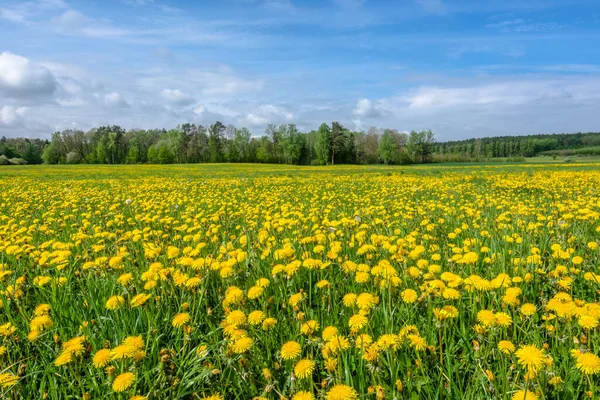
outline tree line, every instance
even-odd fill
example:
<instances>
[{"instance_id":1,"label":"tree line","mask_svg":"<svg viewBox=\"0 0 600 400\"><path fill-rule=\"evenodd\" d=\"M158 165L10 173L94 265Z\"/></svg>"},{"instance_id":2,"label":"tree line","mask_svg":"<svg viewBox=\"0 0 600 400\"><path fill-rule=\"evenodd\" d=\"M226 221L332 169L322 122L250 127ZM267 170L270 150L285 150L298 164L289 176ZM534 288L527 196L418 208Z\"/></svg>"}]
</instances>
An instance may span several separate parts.
<instances>
[{"instance_id":1,"label":"tree line","mask_svg":"<svg viewBox=\"0 0 600 400\"><path fill-rule=\"evenodd\" d=\"M544 134L521 136L511 136L493 137L455 141L450 141L436 144L433 150L435 154L447 156L458 155L475 158L493 158L514 157L518 156L529 157L544 155L560 154L568 150L585 149L589 151L600 146L600 133L588 133L556 134Z\"/></svg>"},{"instance_id":2,"label":"tree line","mask_svg":"<svg viewBox=\"0 0 600 400\"><path fill-rule=\"evenodd\" d=\"M435 139L433 132L428 130L403 133L393 129L370 128L367 132L349 130L339 123L323 124L316 130L305 133L299 131L295 124L268 125L263 136L253 137L248 129L235 127L217 122L207 127L188 123L180 125L173 129L125 130L118 125L94 128L86 132L72 129L55 132L49 141L0 138L0 157L4 156L6 163L22 163L71 164L117 164L158 163L162 164L219 162L280 163L303 165L359 164L407 164L415 162L422 163L431 161Z\"/></svg>"},{"instance_id":3,"label":"tree line","mask_svg":"<svg viewBox=\"0 0 600 400\"><path fill-rule=\"evenodd\" d=\"M281 163L304 165L351 164L403 164L454 161L462 161L564 154L600 155L600 133L549 134L493 137L443 142L436 142L432 130L413 131L407 134L393 129L370 128L366 131L352 131L337 122L329 124L324 123L316 130L301 133L294 124L268 125L263 136L253 137L249 130L217 122L209 126L185 123L173 129L126 130L117 125L94 128L86 132L79 130L66 130L55 132L50 140L0 137L0 164L76 164L80 163L101 164L241 162Z\"/></svg>"}]
</instances>

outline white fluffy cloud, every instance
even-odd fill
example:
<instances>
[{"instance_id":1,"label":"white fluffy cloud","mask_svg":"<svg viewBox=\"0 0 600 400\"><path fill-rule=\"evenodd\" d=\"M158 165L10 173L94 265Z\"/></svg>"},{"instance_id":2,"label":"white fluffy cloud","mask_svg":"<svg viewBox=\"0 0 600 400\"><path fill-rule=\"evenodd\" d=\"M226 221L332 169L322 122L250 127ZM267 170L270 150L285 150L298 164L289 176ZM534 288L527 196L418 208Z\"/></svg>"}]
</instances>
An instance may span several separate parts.
<instances>
[{"instance_id":1,"label":"white fluffy cloud","mask_svg":"<svg viewBox=\"0 0 600 400\"><path fill-rule=\"evenodd\" d=\"M26 97L49 96L57 89L57 83L55 77L47 68L24 57L7 52L0 53L0 93L2 93L7 97Z\"/></svg>"},{"instance_id":2,"label":"white fluffy cloud","mask_svg":"<svg viewBox=\"0 0 600 400\"><path fill-rule=\"evenodd\" d=\"M104 102L105 106L113 108L120 108L129 107L130 105L122 96L120 93L116 92L112 92L104 95Z\"/></svg>"},{"instance_id":3,"label":"white fluffy cloud","mask_svg":"<svg viewBox=\"0 0 600 400\"><path fill-rule=\"evenodd\" d=\"M10 105L7 105L0 107L0 127L8 128L12 128L22 126L24 123L24 116L27 111L27 107L17 107Z\"/></svg>"},{"instance_id":4,"label":"white fluffy cloud","mask_svg":"<svg viewBox=\"0 0 600 400\"><path fill-rule=\"evenodd\" d=\"M251 113L250 113L246 116L245 121L250 127L254 128L263 127L269 123L269 121L267 118Z\"/></svg>"},{"instance_id":5,"label":"white fluffy cloud","mask_svg":"<svg viewBox=\"0 0 600 400\"><path fill-rule=\"evenodd\" d=\"M194 102L196 100L189 93L185 93L178 89L164 89L161 93L162 97L169 103L175 105L183 106L188 105Z\"/></svg>"},{"instance_id":6,"label":"white fluffy cloud","mask_svg":"<svg viewBox=\"0 0 600 400\"><path fill-rule=\"evenodd\" d=\"M371 118L378 117L381 113L370 100L365 98L366 99L358 99L356 106L353 110L353 115L357 117L362 117Z\"/></svg>"}]
</instances>

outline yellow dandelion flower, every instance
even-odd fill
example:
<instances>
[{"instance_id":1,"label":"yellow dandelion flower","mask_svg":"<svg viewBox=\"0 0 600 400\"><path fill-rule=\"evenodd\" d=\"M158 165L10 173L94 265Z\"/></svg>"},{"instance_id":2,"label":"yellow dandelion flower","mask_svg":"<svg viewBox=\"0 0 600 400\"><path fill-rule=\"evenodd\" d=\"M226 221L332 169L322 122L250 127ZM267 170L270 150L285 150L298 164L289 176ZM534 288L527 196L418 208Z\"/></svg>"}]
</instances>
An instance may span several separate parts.
<instances>
[{"instance_id":1,"label":"yellow dandelion flower","mask_svg":"<svg viewBox=\"0 0 600 400\"><path fill-rule=\"evenodd\" d=\"M110 362L112 358L110 349L102 349L98 351L97 351L92 360L94 367L98 368L102 368L106 366Z\"/></svg>"},{"instance_id":2,"label":"yellow dandelion flower","mask_svg":"<svg viewBox=\"0 0 600 400\"><path fill-rule=\"evenodd\" d=\"M512 398L512 400L538 400L538 396L534 393L528 390L520 390L516 392L515 392Z\"/></svg>"},{"instance_id":3,"label":"yellow dandelion flower","mask_svg":"<svg viewBox=\"0 0 600 400\"><path fill-rule=\"evenodd\" d=\"M513 343L509 341L505 340L503 340L498 343L498 348L502 353L506 354L510 354L514 352L515 351L515 347Z\"/></svg>"},{"instance_id":4,"label":"yellow dandelion flower","mask_svg":"<svg viewBox=\"0 0 600 400\"><path fill-rule=\"evenodd\" d=\"M594 375L600 373L600 358L594 354L589 352L579 354L576 358L576 367L583 373L587 375Z\"/></svg>"},{"instance_id":5,"label":"yellow dandelion flower","mask_svg":"<svg viewBox=\"0 0 600 400\"><path fill-rule=\"evenodd\" d=\"M6 373L0 373L0 387L5 388L9 388L15 385L16 385L19 380L19 377L10 373L4 372Z\"/></svg>"},{"instance_id":6,"label":"yellow dandelion flower","mask_svg":"<svg viewBox=\"0 0 600 400\"><path fill-rule=\"evenodd\" d=\"M544 364L545 357L543 351L534 345L524 345L519 348L515 353L518 361L518 364L526 368L530 371L535 372L539 370Z\"/></svg>"},{"instance_id":7,"label":"yellow dandelion flower","mask_svg":"<svg viewBox=\"0 0 600 400\"><path fill-rule=\"evenodd\" d=\"M281 355L284 360L291 360L296 358L300 356L302 349L301 345L297 342L293 341L288 341L282 346L281 351Z\"/></svg>"},{"instance_id":8,"label":"yellow dandelion flower","mask_svg":"<svg viewBox=\"0 0 600 400\"><path fill-rule=\"evenodd\" d=\"M113 391L117 392L121 392L125 391L131 387L134 384L136 377L135 373L127 372L121 374L116 377L112 384Z\"/></svg>"},{"instance_id":9,"label":"yellow dandelion flower","mask_svg":"<svg viewBox=\"0 0 600 400\"><path fill-rule=\"evenodd\" d=\"M298 379L305 379L311 376L314 370L315 366L315 362L311 360L307 359L303 359L298 361L294 367L294 373Z\"/></svg>"},{"instance_id":10,"label":"yellow dandelion flower","mask_svg":"<svg viewBox=\"0 0 600 400\"><path fill-rule=\"evenodd\" d=\"M365 315L361 314L356 314L351 317L350 318L348 324L351 329L355 330L359 330L366 326L368 321L368 319Z\"/></svg>"},{"instance_id":11,"label":"yellow dandelion flower","mask_svg":"<svg viewBox=\"0 0 600 400\"><path fill-rule=\"evenodd\" d=\"M180 313L176 315L175 315L172 320L172 326L175 328L180 328L189 323L191 319L190 315L187 313Z\"/></svg>"},{"instance_id":12,"label":"yellow dandelion flower","mask_svg":"<svg viewBox=\"0 0 600 400\"><path fill-rule=\"evenodd\" d=\"M355 389L349 386L342 384L335 384L326 394L326 400L356 400L359 398L358 394Z\"/></svg>"},{"instance_id":13,"label":"yellow dandelion flower","mask_svg":"<svg viewBox=\"0 0 600 400\"><path fill-rule=\"evenodd\" d=\"M108 299L105 305L105 308L109 310L114 310L119 308L125 304L125 300L122 296L116 295L117 296L113 296Z\"/></svg>"},{"instance_id":14,"label":"yellow dandelion flower","mask_svg":"<svg viewBox=\"0 0 600 400\"><path fill-rule=\"evenodd\" d=\"M411 304L417 301L418 297L418 295L416 291L412 289L406 289L401 293L401 297L403 301L404 302L410 304Z\"/></svg>"},{"instance_id":15,"label":"yellow dandelion flower","mask_svg":"<svg viewBox=\"0 0 600 400\"><path fill-rule=\"evenodd\" d=\"M232 347L232 351L237 354L241 354L246 352L251 348L253 343L253 339L249 337L241 337L233 342Z\"/></svg>"},{"instance_id":16,"label":"yellow dandelion flower","mask_svg":"<svg viewBox=\"0 0 600 400\"><path fill-rule=\"evenodd\" d=\"M311 392L305 391L301 391L296 393L292 396L291 400L315 400L314 394Z\"/></svg>"}]
</instances>

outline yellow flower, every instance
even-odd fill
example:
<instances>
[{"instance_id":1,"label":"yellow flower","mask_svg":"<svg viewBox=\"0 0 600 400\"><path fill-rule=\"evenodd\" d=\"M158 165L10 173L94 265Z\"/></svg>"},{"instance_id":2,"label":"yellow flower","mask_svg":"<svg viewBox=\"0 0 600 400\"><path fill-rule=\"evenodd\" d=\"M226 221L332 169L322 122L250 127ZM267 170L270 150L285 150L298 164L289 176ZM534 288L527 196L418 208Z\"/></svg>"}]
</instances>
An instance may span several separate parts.
<instances>
[{"instance_id":1,"label":"yellow flower","mask_svg":"<svg viewBox=\"0 0 600 400\"><path fill-rule=\"evenodd\" d=\"M298 392L293 395L291 400L315 400L315 398L312 392L305 391L302 391Z\"/></svg>"},{"instance_id":2,"label":"yellow flower","mask_svg":"<svg viewBox=\"0 0 600 400\"><path fill-rule=\"evenodd\" d=\"M106 303L105 308L109 310L114 310L120 307L125 304L125 299L121 296L117 295L109 298Z\"/></svg>"},{"instance_id":3,"label":"yellow flower","mask_svg":"<svg viewBox=\"0 0 600 400\"><path fill-rule=\"evenodd\" d=\"M589 352L579 354L576 358L576 367L583 373L587 375L594 375L600 373L600 358L594 354Z\"/></svg>"},{"instance_id":4,"label":"yellow flower","mask_svg":"<svg viewBox=\"0 0 600 400\"><path fill-rule=\"evenodd\" d=\"M291 360L296 358L299 357L302 351L302 348L300 344L294 341L288 341L282 346L281 351L281 355L284 360Z\"/></svg>"},{"instance_id":5,"label":"yellow flower","mask_svg":"<svg viewBox=\"0 0 600 400\"><path fill-rule=\"evenodd\" d=\"M257 310L251 312L248 316L248 321L250 325L260 325L265 318L265 315L263 311Z\"/></svg>"},{"instance_id":6,"label":"yellow flower","mask_svg":"<svg viewBox=\"0 0 600 400\"><path fill-rule=\"evenodd\" d=\"M514 352L515 351L515 347L513 343L509 341L505 340L503 340L498 343L498 348L502 353L509 354Z\"/></svg>"},{"instance_id":7,"label":"yellow flower","mask_svg":"<svg viewBox=\"0 0 600 400\"><path fill-rule=\"evenodd\" d=\"M361 314L356 314L351 317L350 318L348 324L351 329L356 330L362 329L367 324L368 320L368 319L365 315Z\"/></svg>"},{"instance_id":8,"label":"yellow flower","mask_svg":"<svg viewBox=\"0 0 600 400\"><path fill-rule=\"evenodd\" d=\"M526 316L530 316L536 313L536 307L534 304L528 303L526 303L521 306L521 313Z\"/></svg>"},{"instance_id":9,"label":"yellow flower","mask_svg":"<svg viewBox=\"0 0 600 400\"><path fill-rule=\"evenodd\" d=\"M412 289L405 289L401 294L402 299L405 303L409 303L410 304L416 302L418 298L418 295L416 291Z\"/></svg>"},{"instance_id":10,"label":"yellow flower","mask_svg":"<svg viewBox=\"0 0 600 400\"><path fill-rule=\"evenodd\" d=\"M150 294L142 293L141 294L135 295L130 301L131 306L133 307L137 307L142 306L152 297Z\"/></svg>"},{"instance_id":11,"label":"yellow flower","mask_svg":"<svg viewBox=\"0 0 600 400\"><path fill-rule=\"evenodd\" d=\"M180 328L188 324L191 319L190 315L187 313L180 313L176 315L175 315L173 319L172 320L172 326L175 328Z\"/></svg>"},{"instance_id":12,"label":"yellow flower","mask_svg":"<svg viewBox=\"0 0 600 400\"><path fill-rule=\"evenodd\" d=\"M343 298L343 303L346 307L350 307L354 305L356 302L357 295L353 293L347 293Z\"/></svg>"},{"instance_id":13,"label":"yellow flower","mask_svg":"<svg viewBox=\"0 0 600 400\"><path fill-rule=\"evenodd\" d=\"M482 310L477 313L477 320L485 326L488 327L495 325L496 321L496 317L493 311L487 310Z\"/></svg>"},{"instance_id":14,"label":"yellow flower","mask_svg":"<svg viewBox=\"0 0 600 400\"><path fill-rule=\"evenodd\" d=\"M338 330L336 327L332 326L327 326L329 327L324 328L322 332L322 336L323 340L327 341L338 334Z\"/></svg>"},{"instance_id":15,"label":"yellow flower","mask_svg":"<svg viewBox=\"0 0 600 400\"><path fill-rule=\"evenodd\" d=\"M340 384L335 384L326 394L326 400L357 400L359 397L357 392L351 387L346 385Z\"/></svg>"},{"instance_id":16,"label":"yellow flower","mask_svg":"<svg viewBox=\"0 0 600 400\"><path fill-rule=\"evenodd\" d=\"M542 350L541 350L534 345L524 345L517 350L515 354L517 358L519 365L525 367L529 371L533 372L537 372L544 364L545 358Z\"/></svg>"},{"instance_id":17,"label":"yellow flower","mask_svg":"<svg viewBox=\"0 0 600 400\"><path fill-rule=\"evenodd\" d=\"M10 373L0 373L0 386L3 388L9 388L15 385L19 381L19 377Z\"/></svg>"},{"instance_id":18,"label":"yellow flower","mask_svg":"<svg viewBox=\"0 0 600 400\"><path fill-rule=\"evenodd\" d=\"M319 323L315 320L309 320L301 325L301 333L305 335L311 335L315 333L319 328Z\"/></svg>"},{"instance_id":19,"label":"yellow flower","mask_svg":"<svg viewBox=\"0 0 600 400\"><path fill-rule=\"evenodd\" d=\"M495 321L498 326L505 328L509 327L512 323L512 318L507 313L503 312L499 312L495 314Z\"/></svg>"},{"instance_id":20,"label":"yellow flower","mask_svg":"<svg viewBox=\"0 0 600 400\"><path fill-rule=\"evenodd\" d=\"M589 315L583 315L578 318L578 325L586 329L592 329L597 327L599 323L599 321L597 317Z\"/></svg>"},{"instance_id":21,"label":"yellow flower","mask_svg":"<svg viewBox=\"0 0 600 400\"><path fill-rule=\"evenodd\" d=\"M127 372L121 374L116 377L112 384L112 389L116 392L121 392L125 391L129 388L134 384L136 377L135 373Z\"/></svg>"},{"instance_id":22,"label":"yellow flower","mask_svg":"<svg viewBox=\"0 0 600 400\"><path fill-rule=\"evenodd\" d=\"M262 324L262 329L265 330L269 330L274 327L277 323L277 321L275 318L269 317L265 319Z\"/></svg>"},{"instance_id":23,"label":"yellow flower","mask_svg":"<svg viewBox=\"0 0 600 400\"><path fill-rule=\"evenodd\" d=\"M204 400L224 400L223 396L220 394L212 394L214 395L205 396L201 399Z\"/></svg>"},{"instance_id":24,"label":"yellow flower","mask_svg":"<svg viewBox=\"0 0 600 400\"><path fill-rule=\"evenodd\" d=\"M235 340L232 346L232 348L233 352L237 354L241 354L246 352L251 348L253 343L253 339L248 337L242 337L236 340Z\"/></svg>"},{"instance_id":25,"label":"yellow flower","mask_svg":"<svg viewBox=\"0 0 600 400\"><path fill-rule=\"evenodd\" d=\"M226 320L229 324L236 325L234 326L243 325L246 321L246 316L244 312L240 310L233 310L227 315Z\"/></svg>"},{"instance_id":26,"label":"yellow flower","mask_svg":"<svg viewBox=\"0 0 600 400\"><path fill-rule=\"evenodd\" d=\"M512 398L512 400L538 400L538 396L534 393L528 390L520 390L516 392L515 392Z\"/></svg>"},{"instance_id":27,"label":"yellow flower","mask_svg":"<svg viewBox=\"0 0 600 400\"><path fill-rule=\"evenodd\" d=\"M110 349L102 349L98 351L97 351L95 355L93 357L93 365L97 368L101 368L106 366L111 360L111 353Z\"/></svg>"},{"instance_id":28,"label":"yellow flower","mask_svg":"<svg viewBox=\"0 0 600 400\"><path fill-rule=\"evenodd\" d=\"M307 359L302 359L295 364L294 371L295 374L298 379L305 379L311 376L314 370L315 366L315 362L311 360Z\"/></svg>"}]
</instances>

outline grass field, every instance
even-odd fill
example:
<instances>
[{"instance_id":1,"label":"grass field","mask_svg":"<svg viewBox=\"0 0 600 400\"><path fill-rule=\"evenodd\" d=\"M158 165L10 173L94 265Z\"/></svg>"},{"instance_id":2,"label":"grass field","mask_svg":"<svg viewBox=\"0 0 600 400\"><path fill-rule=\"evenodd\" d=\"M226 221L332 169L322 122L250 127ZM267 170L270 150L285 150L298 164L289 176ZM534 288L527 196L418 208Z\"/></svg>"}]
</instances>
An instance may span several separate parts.
<instances>
[{"instance_id":1,"label":"grass field","mask_svg":"<svg viewBox=\"0 0 600 400\"><path fill-rule=\"evenodd\" d=\"M567 399L600 397L600 303L600 163L562 164L495 164L392 167L376 166L303 167L262 165L84 166L29 166L0 168L0 398L10 399L328 399Z\"/></svg>"}]
</instances>

